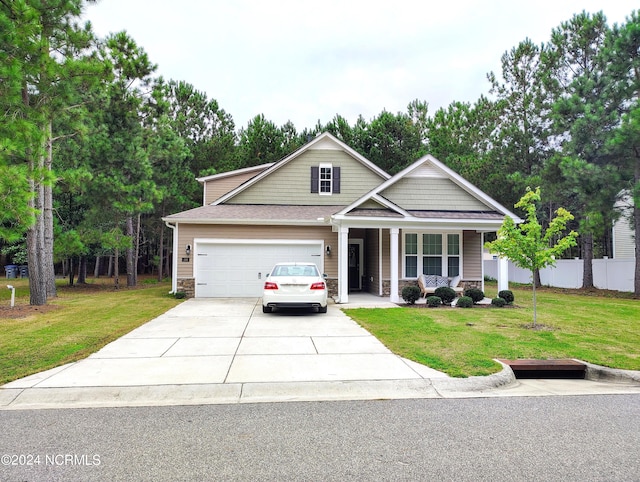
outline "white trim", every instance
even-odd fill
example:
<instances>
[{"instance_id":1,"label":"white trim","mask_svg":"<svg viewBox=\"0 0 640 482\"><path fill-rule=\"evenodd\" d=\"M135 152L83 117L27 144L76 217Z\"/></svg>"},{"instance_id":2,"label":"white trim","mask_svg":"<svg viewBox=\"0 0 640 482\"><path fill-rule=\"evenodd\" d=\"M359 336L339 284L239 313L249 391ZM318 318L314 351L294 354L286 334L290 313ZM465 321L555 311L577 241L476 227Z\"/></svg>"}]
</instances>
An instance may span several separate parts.
<instances>
[{"instance_id":1,"label":"white trim","mask_svg":"<svg viewBox=\"0 0 640 482\"><path fill-rule=\"evenodd\" d=\"M391 228L390 231L390 301L396 303L400 301L399 292L398 257L399 256L398 241L400 229L398 228Z\"/></svg>"},{"instance_id":2,"label":"white trim","mask_svg":"<svg viewBox=\"0 0 640 482\"><path fill-rule=\"evenodd\" d=\"M497 211L506 216L510 216L517 224L523 221L516 215L452 170L431 155L425 155L409 166L358 199L338 213L336 215L343 215L354 209L361 204L377 195L416 169L428 162L436 169L441 171L451 180L460 187L489 207Z\"/></svg>"},{"instance_id":3,"label":"white trim","mask_svg":"<svg viewBox=\"0 0 640 482\"><path fill-rule=\"evenodd\" d=\"M322 196L329 196L333 194L333 167L331 163L320 163L318 166L318 194ZM322 184L323 180L327 182L327 179L323 179L322 172L323 169L329 169L329 191L322 191Z\"/></svg>"},{"instance_id":4,"label":"white trim","mask_svg":"<svg viewBox=\"0 0 640 482\"><path fill-rule=\"evenodd\" d=\"M197 177L196 180L200 183L206 183L207 181L220 179L233 176L251 172L254 171L264 170L272 166L275 163L266 163L261 165L243 168L239 169L206 176L202 177Z\"/></svg>"},{"instance_id":5,"label":"white trim","mask_svg":"<svg viewBox=\"0 0 640 482\"><path fill-rule=\"evenodd\" d=\"M337 303L348 303L348 242L349 228L340 226L338 233L338 296Z\"/></svg>"},{"instance_id":6,"label":"white trim","mask_svg":"<svg viewBox=\"0 0 640 482\"><path fill-rule=\"evenodd\" d=\"M383 281L382 283L383 275L383 232L382 228L378 228L378 235L379 241L378 260L378 292L379 296L383 296Z\"/></svg>"}]
</instances>

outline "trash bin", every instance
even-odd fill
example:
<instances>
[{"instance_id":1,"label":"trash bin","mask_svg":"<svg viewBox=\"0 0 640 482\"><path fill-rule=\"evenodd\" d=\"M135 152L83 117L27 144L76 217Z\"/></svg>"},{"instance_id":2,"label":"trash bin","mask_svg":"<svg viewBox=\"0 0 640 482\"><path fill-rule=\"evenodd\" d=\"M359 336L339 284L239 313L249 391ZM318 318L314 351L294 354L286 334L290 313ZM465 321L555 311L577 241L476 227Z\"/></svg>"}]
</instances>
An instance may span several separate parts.
<instances>
[{"instance_id":1,"label":"trash bin","mask_svg":"<svg viewBox=\"0 0 640 482\"><path fill-rule=\"evenodd\" d=\"M20 277L23 278L28 278L29 276L28 265L20 265L19 268Z\"/></svg>"},{"instance_id":2,"label":"trash bin","mask_svg":"<svg viewBox=\"0 0 640 482\"><path fill-rule=\"evenodd\" d=\"M16 265L6 265L5 268L6 278L12 279L17 277L18 271L18 266Z\"/></svg>"}]
</instances>

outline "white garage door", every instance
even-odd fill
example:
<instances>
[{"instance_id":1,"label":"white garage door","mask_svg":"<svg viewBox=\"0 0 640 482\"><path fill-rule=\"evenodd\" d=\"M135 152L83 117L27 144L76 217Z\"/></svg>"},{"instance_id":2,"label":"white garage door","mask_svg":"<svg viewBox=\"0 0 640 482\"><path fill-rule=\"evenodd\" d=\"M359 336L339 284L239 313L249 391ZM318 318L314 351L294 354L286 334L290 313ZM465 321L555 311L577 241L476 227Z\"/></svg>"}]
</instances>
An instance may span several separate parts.
<instances>
[{"instance_id":1,"label":"white garage door","mask_svg":"<svg viewBox=\"0 0 640 482\"><path fill-rule=\"evenodd\" d=\"M195 274L196 280L195 297L260 297L262 293L265 277L277 262L312 262L318 265L319 270L323 271L323 246L322 241L315 241L311 243L301 243L293 241L256 242L255 240L240 240L232 242L226 242L196 241L195 246Z\"/></svg>"}]
</instances>

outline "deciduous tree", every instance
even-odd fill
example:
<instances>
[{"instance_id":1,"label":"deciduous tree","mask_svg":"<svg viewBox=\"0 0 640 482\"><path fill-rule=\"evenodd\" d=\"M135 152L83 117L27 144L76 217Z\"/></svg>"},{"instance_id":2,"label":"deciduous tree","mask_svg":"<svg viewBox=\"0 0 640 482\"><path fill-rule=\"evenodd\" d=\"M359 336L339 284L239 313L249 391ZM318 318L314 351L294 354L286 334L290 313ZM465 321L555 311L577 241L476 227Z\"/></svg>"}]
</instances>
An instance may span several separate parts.
<instances>
[{"instance_id":1,"label":"deciduous tree","mask_svg":"<svg viewBox=\"0 0 640 482\"><path fill-rule=\"evenodd\" d=\"M511 217L506 217L498 233L498 240L486 243L485 247L491 252L509 259L517 266L531 271L532 281L535 272L545 267L555 265L555 260L561 256L565 251L576 244L577 233L573 231L561 237L562 233L566 230L567 223L573 219L573 215L564 208L557 208L556 217L551 220L548 227L545 231L538 221L536 204L540 202L540 187L533 191L527 187L527 192L514 207L523 209L526 213L526 221L517 226ZM537 326L536 285L532 282L534 312L532 325Z\"/></svg>"}]
</instances>

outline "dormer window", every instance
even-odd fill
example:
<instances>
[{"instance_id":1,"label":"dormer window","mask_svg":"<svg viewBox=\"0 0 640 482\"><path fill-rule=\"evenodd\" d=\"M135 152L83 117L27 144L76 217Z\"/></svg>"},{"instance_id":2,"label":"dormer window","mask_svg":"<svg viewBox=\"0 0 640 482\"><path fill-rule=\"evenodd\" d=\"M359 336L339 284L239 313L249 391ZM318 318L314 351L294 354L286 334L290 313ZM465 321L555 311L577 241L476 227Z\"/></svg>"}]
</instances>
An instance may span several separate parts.
<instances>
[{"instance_id":1,"label":"dormer window","mask_svg":"<svg viewBox=\"0 0 640 482\"><path fill-rule=\"evenodd\" d=\"M322 195L328 195L340 193L340 167L327 163L323 163L318 166L311 166L311 187L310 192Z\"/></svg>"}]
</instances>

